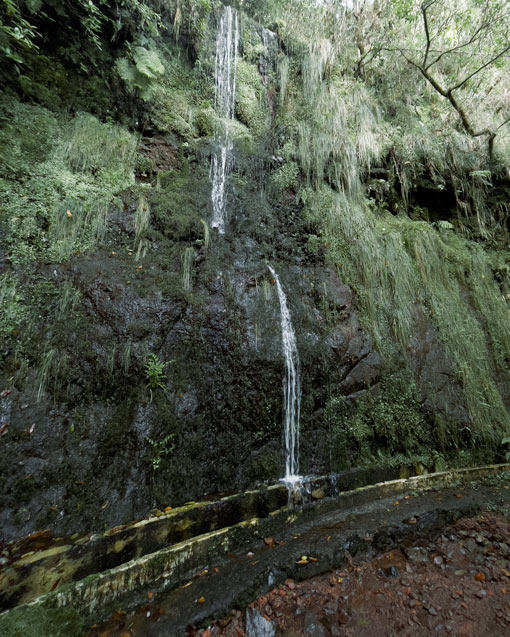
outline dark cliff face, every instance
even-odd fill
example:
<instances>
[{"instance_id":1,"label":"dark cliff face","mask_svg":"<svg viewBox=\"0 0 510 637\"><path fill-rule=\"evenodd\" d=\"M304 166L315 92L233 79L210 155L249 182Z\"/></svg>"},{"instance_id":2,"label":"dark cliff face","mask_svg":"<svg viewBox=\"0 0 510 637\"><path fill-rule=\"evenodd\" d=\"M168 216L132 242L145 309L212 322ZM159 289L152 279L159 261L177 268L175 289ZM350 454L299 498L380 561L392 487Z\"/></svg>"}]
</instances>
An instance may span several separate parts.
<instances>
[{"instance_id":1,"label":"dark cliff face","mask_svg":"<svg viewBox=\"0 0 510 637\"><path fill-rule=\"evenodd\" d=\"M124 107L114 90L119 117L142 130L135 157L128 154L114 179L108 172L114 162L106 153L109 134L123 150L132 142L128 132L78 117L70 120L94 128L95 144L71 152L65 131L70 119L33 105L1 103L12 124L17 147L2 175L0 194L15 192L0 244L0 293L6 306L0 376L0 472L2 537L8 539L43 528L66 534L109 527L146 515L152 509L173 506L210 494L247 488L258 482L278 480L283 474L282 385L284 362L281 346L280 307L268 263L276 270L286 293L301 363L301 405L300 472L318 475L360 464L422 463L431 468L469 440L471 419L466 395L444 338L425 299L411 303L412 330L404 345L389 352L375 346L369 331L373 323L360 299L373 281L367 280L355 291L345 284L342 265L333 259L326 230L304 210L298 187L306 185L293 155L285 156L287 129L295 124L296 113L278 106L275 55L262 48L262 28L244 15L238 74L238 95L232 132L235 163L228 180L228 223L224 236L211 228L210 162L215 143L212 83L218 6L214 7L199 42L184 30L178 46L172 36L157 45L166 70L146 101L126 86ZM99 241L82 243L61 223L75 222L99 182L108 210ZM403 206L383 167L378 206L390 219ZM147 368L150 353L162 367L152 380ZM12 115L16 109L33 119L25 130ZM509 396L507 375L501 372L497 379L502 396ZM55 235L63 246L60 259L48 248ZM52 197L58 199L57 224L48 213ZM22 170L15 163L28 154L36 158ZM72 141L86 142L76 123ZM10 137L0 128L2 147ZM101 87L96 98L108 102ZM492 457L495 449L480 449Z\"/></svg>"},{"instance_id":2,"label":"dark cliff face","mask_svg":"<svg viewBox=\"0 0 510 637\"><path fill-rule=\"evenodd\" d=\"M305 248L307 229L299 219L299 210L286 196L272 201L246 186L234 199L228 231L222 238L213 230L209 245L188 235L177 245L171 231L153 229L146 260L135 261L132 248L135 201L109 211L106 243L103 250L74 258L62 264L47 264L40 273L59 286L69 281L81 296L75 311L82 318L78 327L69 322L69 331L62 330L58 354L67 363L38 399L37 377L31 372L1 397L3 419L8 423L8 432L2 439L3 506L0 520L5 538L49 527L62 534L113 525L144 516L150 509L171 506L209 494L245 488L264 480L274 481L283 475L282 384L284 361L281 346L280 311L274 281L267 267L268 262L277 270L287 295L301 361L302 408L301 427L301 471L320 474L349 465L353 460L335 443L324 409L331 394L341 394L349 405L371 391L377 392L384 370L383 360L359 324L352 291L339 278L337 272ZM442 411L453 418L464 418L462 400L449 376L444 354L431 327L424 320L410 344L424 407L431 412ZM203 215L209 204L206 158L194 164L184 188L191 188L190 219ZM166 363L164 388L149 389L144 366L148 351ZM193 249L190 292L182 289L183 246ZM173 204L163 190L151 203L158 215Z\"/></svg>"},{"instance_id":3,"label":"dark cliff face","mask_svg":"<svg viewBox=\"0 0 510 637\"><path fill-rule=\"evenodd\" d=\"M171 232L154 230L149 249L150 258L136 262L131 251L135 202L110 211L105 249L58 264L47 264L41 273L58 286L70 281L81 297L75 311L82 318L79 328L72 324L62 331L58 354L67 364L38 400L35 373L21 381L2 396L2 412L9 429L2 441L3 510L1 524L7 537L49 526L62 533L114 524L144 515L152 508L173 505L211 493L243 488L262 480L276 480L283 474L282 383L284 364L281 342L280 309L268 262L277 270L286 292L301 359L302 409L301 466L305 473L330 472L329 437L321 413L332 385L348 396L378 382L382 362L358 324L351 291L336 274L303 248L306 229L300 226L297 208L278 201L277 207L247 186L231 214L230 229L222 238L214 231L207 247L199 240L176 245ZM206 157L195 169L200 178L189 177L195 190L189 212L199 218L210 205ZM153 352L166 363L164 388L148 388L144 364L148 352ZM191 291L181 289L183 246L193 249ZM165 211L164 190L153 207ZM250 216L245 216L242 200L251 201ZM172 434L171 453L161 441ZM153 469L155 457L162 461Z\"/></svg>"}]
</instances>

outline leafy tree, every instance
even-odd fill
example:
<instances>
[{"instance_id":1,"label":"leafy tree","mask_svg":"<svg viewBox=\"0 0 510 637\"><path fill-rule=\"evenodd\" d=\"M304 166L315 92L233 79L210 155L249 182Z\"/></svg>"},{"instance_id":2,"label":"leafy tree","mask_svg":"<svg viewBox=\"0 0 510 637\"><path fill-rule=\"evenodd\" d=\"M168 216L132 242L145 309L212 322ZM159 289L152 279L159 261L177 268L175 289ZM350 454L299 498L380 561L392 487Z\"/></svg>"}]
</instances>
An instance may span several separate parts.
<instances>
[{"instance_id":1,"label":"leafy tree","mask_svg":"<svg viewBox=\"0 0 510 637\"><path fill-rule=\"evenodd\" d=\"M503 90L508 83L508 63L510 51L510 13L507 2L496 0L426 0L419 2L412 0L395 0L392 4L397 18L401 18L400 29L394 28L392 34L393 40L398 33L401 42L397 48L407 61L416 68L435 91L449 102L456 112L465 131L472 137L487 137L489 156L493 156L495 139L499 131L510 122L510 109L497 94L504 95L505 90L493 91L495 86ZM491 101L491 92L496 99Z\"/></svg>"}]
</instances>

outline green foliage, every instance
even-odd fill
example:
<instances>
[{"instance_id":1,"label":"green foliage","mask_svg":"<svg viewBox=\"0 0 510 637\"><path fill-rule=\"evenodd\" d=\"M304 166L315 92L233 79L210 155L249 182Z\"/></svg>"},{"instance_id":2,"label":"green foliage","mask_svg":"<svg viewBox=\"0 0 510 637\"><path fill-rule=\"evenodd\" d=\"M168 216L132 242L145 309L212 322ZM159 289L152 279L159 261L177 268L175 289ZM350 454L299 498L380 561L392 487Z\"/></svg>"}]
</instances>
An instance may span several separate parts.
<instances>
[{"instance_id":1,"label":"green foliage","mask_svg":"<svg viewBox=\"0 0 510 637\"><path fill-rule=\"evenodd\" d=\"M207 173L202 167L191 171L184 161L181 166L165 174L160 180L157 192L153 193L151 201L151 210L155 227L167 238L174 241L194 241L203 236L203 227L201 223L201 209L204 200L208 198L210 190Z\"/></svg>"},{"instance_id":2,"label":"green foliage","mask_svg":"<svg viewBox=\"0 0 510 637\"><path fill-rule=\"evenodd\" d=\"M90 114L79 114L69 121L63 117L57 118L44 108L20 103L6 98L0 105L0 112L6 120L0 120L0 148L3 154L0 163L0 203L5 211L3 219L5 245L13 262L28 262L42 258L59 261L67 259L74 253L92 248L100 242L104 234L107 209L115 194L132 183L136 138L119 126L101 123Z\"/></svg>"},{"instance_id":3,"label":"green foliage","mask_svg":"<svg viewBox=\"0 0 510 637\"><path fill-rule=\"evenodd\" d=\"M344 468L346 462L356 464L369 462L381 453L385 455L398 455L402 458L415 458L423 453L430 441L430 435L420 409L416 387L404 374L395 374L386 376L379 390L368 391L352 405L341 396L333 396L328 400L325 410L325 420L330 432L334 469Z\"/></svg>"},{"instance_id":4,"label":"green foliage","mask_svg":"<svg viewBox=\"0 0 510 637\"><path fill-rule=\"evenodd\" d=\"M262 79L255 64L248 64L244 59L239 59L237 65L236 90L236 102L235 109L237 118L251 130L252 134L261 135L269 124L269 115L266 102L266 95Z\"/></svg>"},{"instance_id":5,"label":"green foliage","mask_svg":"<svg viewBox=\"0 0 510 637\"><path fill-rule=\"evenodd\" d=\"M298 177L299 173L299 167L297 163L293 161L288 161L271 174L271 182L277 186L278 188L282 190L290 188L297 190Z\"/></svg>"},{"instance_id":6,"label":"green foliage","mask_svg":"<svg viewBox=\"0 0 510 637\"><path fill-rule=\"evenodd\" d=\"M146 437L147 442L151 445L153 452L151 460L152 467L154 471L158 470L160 468L161 462L164 456L167 456L172 454L175 448L175 434L170 434L159 441L155 441L148 437Z\"/></svg>"},{"instance_id":7,"label":"green foliage","mask_svg":"<svg viewBox=\"0 0 510 637\"><path fill-rule=\"evenodd\" d=\"M18 288L17 278L9 274L5 274L0 277L0 338L5 341L19 333L28 316L28 312L24 300L22 293Z\"/></svg>"},{"instance_id":8,"label":"green foliage","mask_svg":"<svg viewBox=\"0 0 510 637\"><path fill-rule=\"evenodd\" d=\"M166 376L164 373L165 368L169 363L161 361L154 353L150 353L147 357L145 365L145 371L148 381L147 386L151 391L151 398L152 396L152 389L160 388L165 391L166 390L165 385Z\"/></svg>"},{"instance_id":9,"label":"green foliage","mask_svg":"<svg viewBox=\"0 0 510 637\"><path fill-rule=\"evenodd\" d=\"M158 55L158 52L154 50L149 50L141 46L132 47L131 53L132 63L128 58L122 57L116 61L116 67L120 76L126 83L129 88L139 92L142 99L147 100L151 99L153 95L156 82L165 72L165 68Z\"/></svg>"}]
</instances>

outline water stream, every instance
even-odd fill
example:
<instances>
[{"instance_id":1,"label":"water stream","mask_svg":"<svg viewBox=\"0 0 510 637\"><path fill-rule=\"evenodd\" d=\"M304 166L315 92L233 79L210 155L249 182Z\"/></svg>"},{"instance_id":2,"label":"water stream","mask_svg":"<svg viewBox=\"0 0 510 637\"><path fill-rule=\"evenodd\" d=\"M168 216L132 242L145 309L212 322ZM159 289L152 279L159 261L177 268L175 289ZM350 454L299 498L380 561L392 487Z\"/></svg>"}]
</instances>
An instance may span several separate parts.
<instances>
[{"instance_id":1,"label":"water stream","mask_svg":"<svg viewBox=\"0 0 510 637\"><path fill-rule=\"evenodd\" d=\"M282 340L282 348L285 360L285 370L283 378L284 416L285 451L285 474L283 481L290 487L294 487L301 482L301 478L298 474L299 470L299 427L301 392L300 383L300 365L295 336L285 294L278 276L273 268L268 264L269 269L275 280L280 305Z\"/></svg>"},{"instance_id":2,"label":"water stream","mask_svg":"<svg viewBox=\"0 0 510 637\"><path fill-rule=\"evenodd\" d=\"M211 196L213 213L211 225L224 234L227 211L226 206L226 180L232 166L233 156L233 146L229 123L233 120L235 107L236 73L239 37L239 23L237 11L229 6L224 6L217 31L214 81L215 85L215 110L220 119L215 130L215 149L211 160L210 176L212 184Z\"/></svg>"}]
</instances>

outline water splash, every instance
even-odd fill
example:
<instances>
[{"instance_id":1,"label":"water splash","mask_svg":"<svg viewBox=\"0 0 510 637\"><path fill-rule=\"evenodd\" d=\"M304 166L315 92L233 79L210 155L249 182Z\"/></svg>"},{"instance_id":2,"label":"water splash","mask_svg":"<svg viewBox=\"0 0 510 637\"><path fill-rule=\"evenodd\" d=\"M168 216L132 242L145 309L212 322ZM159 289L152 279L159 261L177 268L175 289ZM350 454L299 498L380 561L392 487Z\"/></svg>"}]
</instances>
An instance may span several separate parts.
<instances>
[{"instance_id":1,"label":"water splash","mask_svg":"<svg viewBox=\"0 0 510 637\"><path fill-rule=\"evenodd\" d=\"M267 265L275 280L280 305L281 315L282 347L285 359L285 371L283 379L284 419L285 447L286 451L285 474L283 481L289 489L299 490L302 483L302 477L298 475L299 469L299 427L301 392L300 383L300 365L295 336L287 304L286 297L278 276L272 267Z\"/></svg>"},{"instance_id":2,"label":"water splash","mask_svg":"<svg viewBox=\"0 0 510 637\"><path fill-rule=\"evenodd\" d=\"M233 146L229 124L234 117L236 82L236 72L239 37L239 23L237 11L229 6L224 6L218 28L216 42L215 73L215 110L221 119L215 129L215 150L212 157L210 175L212 186L211 195L213 214L211 226L217 228L220 233L224 234L226 217L226 180L232 166L233 154Z\"/></svg>"}]
</instances>

